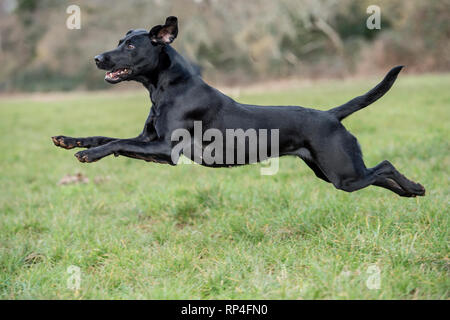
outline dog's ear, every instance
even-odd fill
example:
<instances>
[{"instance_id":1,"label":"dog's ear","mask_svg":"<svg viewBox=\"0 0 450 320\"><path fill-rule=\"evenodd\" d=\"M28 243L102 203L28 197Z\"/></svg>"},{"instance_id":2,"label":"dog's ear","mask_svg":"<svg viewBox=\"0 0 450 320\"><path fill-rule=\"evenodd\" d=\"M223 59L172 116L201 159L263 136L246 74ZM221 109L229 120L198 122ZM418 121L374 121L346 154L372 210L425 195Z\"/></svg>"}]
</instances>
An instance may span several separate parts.
<instances>
[{"instance_id":1,"label":"dog's ear","mask_svg":"<svg viewBox=\"0 0 450 320\"><path fill-rule=\"evenodd\" d=\"M177 36L178 32L178 22L176 17L171 16L166 19L165 24L156 26L151 29L149 33L149 36L152 42L156 44L168 44L172 43Z\"/></svg>"},{"instance_id":2,"label":"dog's ear","mask_svg":"<svg viewBox=\"0 0 450 320\"><path fill-rule=\"evenodd\" d=\"M131 29L126 33L126 36L133 32L135 30Z\"/></svg>"}]
</instances>

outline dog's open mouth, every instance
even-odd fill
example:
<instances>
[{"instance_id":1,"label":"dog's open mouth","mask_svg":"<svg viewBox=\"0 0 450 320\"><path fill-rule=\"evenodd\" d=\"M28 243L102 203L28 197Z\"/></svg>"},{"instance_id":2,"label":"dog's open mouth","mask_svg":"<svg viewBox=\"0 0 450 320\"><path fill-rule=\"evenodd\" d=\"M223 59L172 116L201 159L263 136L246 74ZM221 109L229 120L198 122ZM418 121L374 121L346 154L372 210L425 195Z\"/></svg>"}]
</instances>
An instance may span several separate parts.
<instances>
[{"instance_id":1,"label":"dog's open mouth","mask_svg":"<svg viewBox=\"0 0 450 320\"><path fill-rule=\"evenodd\" d=\"M120 68L113 71L110 71L106 72L105 77L105 79L106 81L115 82L119 80L121 80L131 75L132 71L131 69L127 68Z\"/></svg>"}]
</instances>

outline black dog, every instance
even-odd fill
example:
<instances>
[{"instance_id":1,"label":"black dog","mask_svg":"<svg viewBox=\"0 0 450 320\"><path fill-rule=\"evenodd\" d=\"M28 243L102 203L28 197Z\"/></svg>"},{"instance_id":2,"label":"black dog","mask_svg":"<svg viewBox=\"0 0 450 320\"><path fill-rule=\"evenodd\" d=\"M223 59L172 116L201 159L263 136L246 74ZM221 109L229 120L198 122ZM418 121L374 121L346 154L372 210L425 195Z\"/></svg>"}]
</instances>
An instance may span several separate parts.
<instances>
[{"instance_id":1,"label":"black dog","mask_svg":"<svg viewBox=\"0 0 450 320\"><path fill-rule=\"evenodd\" d=\"M225 133L226 129L256 129L279 130L279 156L288 155L298 156L313 170L317 177L332 184L339 189L350 192L372 185L388 189L401 196L409 197L422 196L426 193L423 186L408 179L399 172L390 162L386 160L372 168L366 168L359 145L355 137L347 131L341 123L342 119L376 101L390 89L403 66L395 67L388 73L381 83L367 93L331 110L323 111L295 106L257 106L240 104L202 81L198 73L190 64L169 45L178 35L177 17L168 17L165 24L153 27L149 33L144 30L130 30L114 50L106 52L95 57L98 68L107 70L105 80L110 83L117 83L127 79L141 82L149 91L153 106L141 134L135 138L125 139L102 137L73 138L62 136L52 137L54 144L67 149L78 147L89 148L74 154L80 162L93 162L112 154L175 165L181 152L173 156L172 151L175 144L171 137L174 130L181 128L193 133L195 121L201 121L203 133L206 129L215 128ZM246 151L244 163L206 163L200 158L188 155L192 160L206 166L219 167L250 163L250 155ZM256 161L265 160L258 156ZM223 152L230 151L224 146ZM274 148L269 144L268 149Z\"/></svg>"}]
</instances>

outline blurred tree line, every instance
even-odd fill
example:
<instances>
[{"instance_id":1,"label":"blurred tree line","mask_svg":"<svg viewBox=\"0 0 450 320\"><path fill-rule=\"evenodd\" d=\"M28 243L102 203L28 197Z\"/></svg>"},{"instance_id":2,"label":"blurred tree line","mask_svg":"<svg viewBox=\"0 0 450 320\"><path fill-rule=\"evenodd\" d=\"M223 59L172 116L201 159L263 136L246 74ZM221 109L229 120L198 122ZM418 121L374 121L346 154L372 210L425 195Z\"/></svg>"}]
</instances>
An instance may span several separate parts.
<instances>
[{"instance_id":1,"label":"blurred tree line","mask_svg":"<svg viewBox=\"0 0 450 320\"><path fill-rule=\"evenodd\" d=\"M149 28L164 22L166 16L175 15L179 17L179 35L173 46L201 67L205 78L210 82L225 84L286 77L343 77L350 74L383 71L396 64L406 64L409 72L446 72L450 70L450 30L449 26L450 0L433 1L413 0L257 0L243 1L221 0L129 0L125 1L113 0L0 0L0 91L36 91L86 89L100 89L108 86L102 81L103 73L95 69L93 55L111 49L128 30L134 28ZM66 7L75 3L81 7L81 30L66 29ZM378 5L381 9L381 30L370 30L365 26L369 14L365 11L369 5Z\"/></svg>"}]
</instances>

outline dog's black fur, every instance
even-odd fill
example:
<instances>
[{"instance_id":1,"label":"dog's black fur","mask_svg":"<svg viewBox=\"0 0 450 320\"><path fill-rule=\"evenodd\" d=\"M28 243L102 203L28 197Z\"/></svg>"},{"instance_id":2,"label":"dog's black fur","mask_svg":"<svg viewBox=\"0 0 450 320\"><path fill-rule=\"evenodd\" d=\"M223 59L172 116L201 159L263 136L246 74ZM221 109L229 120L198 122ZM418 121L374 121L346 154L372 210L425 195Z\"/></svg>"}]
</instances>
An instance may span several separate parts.
<instances>
[{"instance_id":1,"label":"dog's black fur","mask_svg":"<svg viewBox=\"0 0 450 320\"><path fill-rule=\"evenodd\" d=\"M130 30L114 50L109 51L95 57L98 68L111 71L106 73L105 80L111 83L117 83L124 80L132 80L140 82L149 90L151 100L153 104L143 130L139 136L129 139L122 139L103 137L74 138L63 136L52 137L54 144L67 149L81 147L88 148L75 154L80 162L93 162L112 154L174 165L178 159L172 159L171 152L175 142L171 141L171 133L176 129L183 128L193 132L194 121L202 121L202 131L215 127L224 133L226 129L279 129L279 155L294 155L299 157L313 170L317 177L333 184L336 188L350 192L372 185L386 188L403 197L423 196L426 192L423 186L408 179L399 172L390 162L386 160L372 168L366 168L359 145L355 137L347 131L341 123L342 119L374 102L385 94L392 86L403 66L395 67L388 73L381 83L367 93L327 112L295 106L258 106L241 104L206 84L199 75L197 70L169 45L176 38L178 31L177 17L169 17L164 25L155 26L150 32L143 30ZM198 159L190 158L204 165L218 167L231 165L217 163L209 165Z\"/></svg>"}]
</instances>

